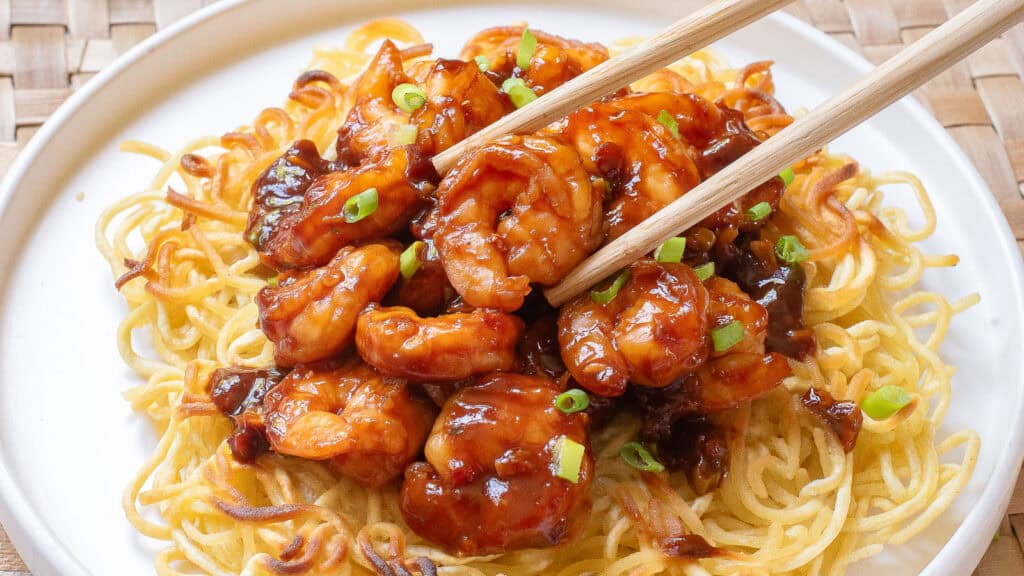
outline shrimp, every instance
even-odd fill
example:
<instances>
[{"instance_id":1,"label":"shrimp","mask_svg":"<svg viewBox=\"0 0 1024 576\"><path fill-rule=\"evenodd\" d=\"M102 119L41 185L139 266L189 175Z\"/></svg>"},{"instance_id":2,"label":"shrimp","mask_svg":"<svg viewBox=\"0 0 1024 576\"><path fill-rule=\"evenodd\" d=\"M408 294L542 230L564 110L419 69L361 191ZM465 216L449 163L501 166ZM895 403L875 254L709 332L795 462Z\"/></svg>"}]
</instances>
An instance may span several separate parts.
<instances>
[{"instance_id":1,"label":"shrimp","mask_svg":"<svg viewBox=\"0 0 1024 576\"><path fill-rule=\"evenodd\" d=\"M470 305L512 311L518 309L529 292L531 282L547 285L555 284L594 249L600 241L601 195L592 185L574 150L552 139L538 136L506 136L483 147L467 156L450 171L437 190L438 227L434 238L452 286Z\"/></svg>"},{"instance_id":2,"label":"shrimp","mask_svg":"<svg viewBox=\"0 0 1024 576\"><path fill-rule=\"evenodd\" d=\"M685 140L675 137L670 130L653 116L640 112L623 109L610 102L600 102L581 109L542 131L569 143L577 150L587 171L608 183L612 199L605 208L606 240L616 238L697 185L701 178Z\"/></svg>"},{"instance_id":3,"label":"shrimp","mask_svg":"<svg viewBox=\"0 0 1024 576\"><path fill-rule=\"evenodd\" d=\"M630 278L611 301L604 304L596 303L589 294L582 295L561 309L559 317L559 340L564 361L574 379L587 390L603 396L618 396L624 393L629 382L650 387L666 387L681 375L697 368L708 358L710 351L707 333L710 328L708 294L693 271L684 264L658 263L651 259L642 259L629 267Z\"/></svg>"},{"instance_id":4,"label":"shrimp","mask_svg":"<svg viewBox=\"0 0 1024 576\"><path fill-rule=\"evenodd\" d=\"M512 369L516 361L516 345L525 328L522 320L509 314L494 310L478 309L468 313L448 314L433 318L421 318L412 309L401 307L370 307L359 316L356 332L356 347L363 359L383 374L421 382L457 381L488 372Z\"/></svg>"},{"instance_id":5,"label":"shrimp","mask_svg":"<svg viewBox=\"0 0 1024 576\"><path fill-rule=\"evenodd\" d=\"M457 392L446 402L425 446L426 462L413 463L406 471L399 504L406 522L416 533L455 554L476 556L523 548L555 545L570 540L579 532L589 513L587 496L595 465L587 436L585 414L564 414L553 405L559 389L546 378L499 372ZM575 483L557 475L556 451L568 440L586 447Z\"/></svg>"},{"instance_id":6,"label":"shrimp","mask_svg":"<svg viewBox=\"0 0 1024 576\"><path fill-rule=\"evenodd\" d=\"M478 57L486 58L489 72L499 83L510 77L520 77L540 96L609 58L608 48L596 43L586 43L549 34L536 30L530 30L536 39L537 44L528 67L524 70L517 66L518 49L523 35L523 26L508 26L487 29L474 36L464 47L460 53L460 59L470 61Z\"/></svg>"},{"instance_id":7,"label":"shrimp","mask_svg":"<svg viewBox=\"0 0 1024 576\"><path fill-rule=\"evenodd\" d=\"M389 242L385 244L370 244L358 248L346 246L326 266L290 277L277 286L264 287L257 295L260 325L266 335L275 345L275 361L278 366L288 366L328 359L342 352L352 343L358 314L370 303L379 301L394 283L399 274L398 247L396 243Z\"/></svg>"},{"instance_id":8,"label":"shrimp","mask_svg":"<svg viewBox=\"0 0 1024 576\"><path fill-rule=\"evenodd\" d=\"M378 487L397 477L422 449L436 412L434 405L427 399L414 394L403 381L382 376L356 358L345 361L335 366L297 367L264 397L266 432L271 448L277 453L315 460L326 460L335 471L369 487Z\"/></svg>"},{"instance_id":9,"label":"shrimp","mask_svg":"<svg viewBox=\"0 0 1024 576\"><path fill-rule=\"evenodd\" d=\"M376 158L390 147L389 134L392 126L408 123L408 114L399 109L392 99L392 91L399 85L410 81L404 70L401 52L391 40L385 40L366 70L351 88L355 101L345 121L338 130L336 148L338 161L348 167L359 166L364 160Z\"/></svg>"},{"instance_id":10,"label":"shrimp","mask_svg":"<svg viewBox=\"0 0 1024 576\"><path fill-rule=\"evenodd\" d=\"M283 217L271 234L261 253L261 260L269 266L279 270L320 266L331 260L337 251L347 245L384 238L404 227L424 204L425 184L408 178L408 171L416 168L410 166L410 152L403 147L385 152L378 160L347 171L329 173L315 181L306 193L299 209ZM343 211L345 202L356 195L373 190L377 199L377 207L372 213L355 222L347 222Z\"/></svg>"},{"instance_id":11,"label":"shrimp","mask_svg":"<svg viewBox=\"0 0 1024 576\"><path fill-rule=\"evenodd\" d=\"M300 208L303 197L314 180L332 169L331 164L322 159L314 143L308 140L298 140L284 154L272 163L257 177L252 187L253 203L245 233L248 240L258 250L262 250L281 219Z\"/></svg>"}]
</instances>

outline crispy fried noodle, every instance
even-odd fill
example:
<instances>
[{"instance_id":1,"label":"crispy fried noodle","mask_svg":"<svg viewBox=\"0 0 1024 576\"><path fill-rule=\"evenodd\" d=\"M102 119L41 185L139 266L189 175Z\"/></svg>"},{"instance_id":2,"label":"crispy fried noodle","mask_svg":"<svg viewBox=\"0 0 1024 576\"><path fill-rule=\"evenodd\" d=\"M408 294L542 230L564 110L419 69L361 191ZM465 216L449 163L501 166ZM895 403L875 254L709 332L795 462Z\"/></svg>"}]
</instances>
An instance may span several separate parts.
<instances>
[{"instance_id":1,"label":"crispy fried noodle","mask_svg":"<svg viewBox=\"0 0 1024 576\"><path fill-rule=\"evenodd\" d=\"M952 369L937 354L954 315L978 301L975 294L951 303L943 295L914 288L927 268L955 266L958 257L926 255L915 245L935 230L935 213L920 180L908 172L873 174L851 158L822 151L798 163L761 237L796 236L806 250L803 319L814 338L813 354L788 355L789 375L768 393L714 414L712 420L728 432L728 470L715 486L696 486L692 473L640 473L620 456L620 447L640 434L641 419L627 409L593 431L588 447L594 458L587 519L563 545L503 551L481 547L475 557L418 536L404 520L399 482L362 482L345 468L274 449L246 463L235 456L228 440L235 426L210 399L210 374L223 367L270 368L282 360L260 326L258 292L276 279L246 233L255 180L297 140L309 140L331 161L339 126L355 103L354 84L385 38L400 46L406 71L433 63L421 34L401 20L380 20L357 29L340 48L319 49L281 108L266 108L248 125L222 136L199 138L172 152L143 142L125 141L121 150L150 157L159 165L149 187L109 206L96 226L96 240L129 307L116 340L123 359L145 382L124 393L134 409L148 416L160 434L158 446L124 491L123 510L140 533L168 544L155 559L158 574L440 574L465 575L842 574L851 563L913 538L948 508L971 475L979 449L979 435L967 429L942 438L937 432L950 405ZM633 92L686 92L740 111L749 129L767 138L793 121L776 101L768 62L734 70L711 51L701 51L633 85ZM856 405L885 385L908 391L912 400L892 416L877 420L864 413L852 439L834 409ZM913 195L923 223L915 229L905 211L885 204L884 193ZM522 140L546 163L565 151ZM512 318L508 333L520 334L521 322ZM627 39L611 47L612 53L635 42ZM442 261L454 249L440 243ZM544 78L534 78L536 91L542 94Z\"/></svg>"}]
</instances>

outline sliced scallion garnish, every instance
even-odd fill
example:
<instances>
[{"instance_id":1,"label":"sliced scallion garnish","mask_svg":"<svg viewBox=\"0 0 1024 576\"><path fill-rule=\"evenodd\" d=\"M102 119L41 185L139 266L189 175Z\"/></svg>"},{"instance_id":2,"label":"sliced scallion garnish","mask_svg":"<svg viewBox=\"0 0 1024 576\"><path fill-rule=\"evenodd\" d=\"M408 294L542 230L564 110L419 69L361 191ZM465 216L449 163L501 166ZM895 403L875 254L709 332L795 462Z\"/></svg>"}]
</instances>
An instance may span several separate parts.
<instances>
[{"instance_id":1,"label":"sliced scallion garnish","mask_svg":"<svg viewBox=\"0 0 1024 576\"><path fill-rule=\"evenodd\" d=\"M354 223L360 221L374 213L378 206L378 192L376 188L370 188L349 198L345 203L343 207L343 214L345 222L350 223Z\"/></svg>"},{"instance_id":2,"label":"sliced scallion garnish","mask_svg":"<svg viewBox=\"0 0 1024 576\"><path fill-rule=\"evenodd\" d=\"M575 484L579 482L580 473L585 455L585 446L569 438L562 436L556 442L553 451L553 462L555 475Z\"/></svg>"},{"instance_id":3,"label":"sliced scallion garnish","mask_svg":"<svg viewBox=\"0 0 1024 576\"><path fill-rule=\"evenodd\" d=\"M741 322L737 320L733 320L727 324L711 329L711 336L715 352L723 352L731 348L743 340L745 333L744 327Z\"/></svg>"},{"instance_id":4,"label":"sliced scallion garnish","mask_svg":"<svg viewBox=\"0 0 1024 576\"><path fill-rule=\"evenodd\" d=\"M589 405L589 397L586 392L580 389L571 389L560 394L555 398L554 405L560 411L567 414L571 414L585 410Z\"/></svg>"},{"instance_id":5,"label":"sliced scallion garnish","mask_svg":"<svg viewBox=\"0 0 1024 576\"><path fill-rule=\"evenodd\" d=\"M392 93L392 99L396 106L408 113L410 113L423 106L426 101L426 94L421 88L413 84L407 83L402 83L395 87Z\"/></svg>"},{"instance_id":6,"label":"sliced scallion garnish","mask_svg":"<svg viewBox=\"0 0 1024 576\"><path fill-rule=\"evenodd\" d=\"M480 72L486 72L490 70L490 61L485 55L479 55L473 58L477 65Z\"/></svg>"},{"instance_id":7,"label":"sliced scallion garnish","mask_svg":"<svg viewBox=\"0 0 1024 576\"><path fill-rule=\"evenodd\" d=\"M502 83L502 91L508 94L516 108L520 108L537 99L536 93L530 88L529 88L521 78L509 78Z\"/></svg>"},{"instance_id":8,"label":"sliced scallion garnish","mask_svg":"<svg viewBox=\"0 0 1024 576\"><path fill-rule=\"evenodd\" d=\"M704 281L711 277L715 272L715 266L714 262L709 262L699 265L694 268L694 271L699 279L702 281Z\"/></svg>"},{"instance_id":9,"label":"sliced scallion garnish","mask_svg":"<svg viewBox=\"0 0 1024 576\"><path fill-rule=\"evenodd\" d=\"M655 250L654 255L655 260L662 263L680 263L685 252L686 240L684 237L674 237L667 240L663 243Z\"/></svg>"},{"instance_id":10,"label":"sliced scallion garnish","mask_svg":"<svg viewBox=\"0 0 1024 576\"><path fill-rule=\"evenodd\" d=\"M604 290L592 290L590 294L593 301L599 304L606 304L614 299L622 288L628 281L630 277L630 273L628 269L620 272L609 287Z\"/></svg>"},{"instance_id":11,"label":"sliced scallion garnish","mask_svg":"<svg viewBox=\"0 0 1024 576\"><path fill-rule=\"evenodd\" d=\"M417 272L421 265L419 257L419 252L426 244L422 241L415 241L406 248L400 255L400 272L403 278L407 280L411 279Z\"/></svg>"},{"instance_id":12,"label":"sliced scallion garnish","mask_svg":"<svg viewBox=\"0 0 1024 576\"><path fill-rule=\"evenodd\" d=\"M875 420L884 420L894 415L912 402L913 396L903 388L893 385L886 385L872 392L861 401L861 408L868 416Z\"/></svg>"},{"instance_id":13,"label":"sliced scallion garnish","mask_svg":"<svg viewBox=\"0 0 1024 576\"><path fill-rule=\"evenodd\" d=\"M783 180L785 187L788 187L792 183L795 178L795 174L792 167L789 167L779 173L779 177Z\"/></svg>"},{"instance_id":14,"label":"sliced scallion garnish","mask_svg":"<svg viewBox=\"0 0 1024 576\"><path fill-rule=\"evenodd\" d=\"M657 118L658 122L665 126L672 134L676 139L680 138L678 123L674 117L666 110L661 110Z\"/></svg>"},{"instance_id":15,"label":"sliced scallion garnish","mask_svg":"<svg viewBox=\"0 0 1024 576\"><path fill-rule=\"evenodd\" d=\"M790 264L803 262L808 259L808 254L805 248L797 237L792 235L786 235L779 238L776 243L776 255L785 262Z\"/></svg>"},{"instance_id":16,"label":"sliced scallion garnish","mask_svg":"<svg viewBox=\"0 0 1024 576\"><path fill-rule=\"evenodd\" d=\"M528 28L524 27L523 32L517 52L516 64L521 70L526 70L530 67L530 63L535 53L537 45L537 38L532 34Z\"/></svg>"},{"instance_id":17,"label":"sliced scallion garnish","mask_svg":"<svg viewBox=\"0 0 1024 576\"><path fill-rule=\"evenodd\" d=\"M772 207L768 202L762 201L747 210L747 216L750 221L760 221L772 213Z\"/></svg>"},{"instance_id":18,"label":"sliced scallion garnish","mask_svg":"<svg viewBox=\"0 0 1024 576\"><path fill-rule=\"evenodd\" d=\"M627 442L620 448L620 455L624 461L632 467L642 471L649 472L659 473L665 470L664 465L657 461L645 447L637 442Z\"/></svg>"}]
</instances>

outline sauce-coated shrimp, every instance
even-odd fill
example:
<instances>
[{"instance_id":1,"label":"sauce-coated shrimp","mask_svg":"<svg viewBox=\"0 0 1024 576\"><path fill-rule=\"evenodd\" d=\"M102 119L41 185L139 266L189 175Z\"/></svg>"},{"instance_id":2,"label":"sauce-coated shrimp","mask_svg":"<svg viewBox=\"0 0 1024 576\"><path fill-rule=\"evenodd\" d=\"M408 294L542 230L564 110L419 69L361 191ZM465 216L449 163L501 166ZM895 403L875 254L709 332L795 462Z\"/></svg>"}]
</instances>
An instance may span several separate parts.
<instances>
[{"instance_id":1,"label":"sauce-coated shrimp","mask_svg":"<svg viewBox=\"0 0 1024 576\"><path fill-rule=\"evenodd\" d=\"M261 255L262 261L275 269L304 268L322 265L330 260L338 250L347 245L383 238L404 227L423 205L423 195L414 181L409 178L407 172L410 168L410 158L408 149L398 148L384 153L378 160L347 171L329 173L314 182L305 195L300 209L284 217L271 235ZM372 189L377 193L377 209L357 222L346 222L343 209L347 199Z\"/></svg>"},{"instance_id":2,"label":"sauce-coated shrimp","mask_svg":"<svg viewBox=\"0 0 1024 576\"><path fill-rule=\"evenodd\" d=\"M298 140L284 154L269 165L257 178L252 186L253 202L245 233L248 240L258 250L262 250L282 219L300 208L304 195L314 180L332 169L331 164L322 159L314 143L308 140Z\"/></svg>"},{"instance_id":3,"label":"sauce-coated shrimp","mask_svg":"<svg viewBox=\"0 0 1024 576\"><path fill-rule=\"evenodd\" d=\"M539 95L543 94L608 59L609 53L603 45L564 38L531 29L532 33L537 40L537 45L527 70L520 69L516 64L519 46L523 33L523 26L507 26L487 29L474 36L464 47L460 53L460 59L470 61L479 56L486 58L489 65L489 72L498 83L509 77L520 77Z\"/></svg>"},{"instance_id":4,"label":"sauce-coated shrimp","mask_svg":"<svg viewBox=\"0 0 1024 576\"><path fill-rule=\"evenodd\" d=\"M459 390L446 402L429 438L425 451L427 462L415 463L407 469L401 493L401 509L407 523L418 534L457 554L480 555L530 547L553 546L572 538L582 526L590 509L587 500L594 464L586 432L586 415L563 413L553 406L559 390L548 379L508 373L492 375L479 383ZM554 451L563 437L587 447L576 483L557 476Z\"/></svg>"},{"instance_id":5,"label":"sauce-coated shrimp","mask_svg":"<svg viewBox=\"0 0 1024 576\"><path fill-rule=\"evenodd\" d=\"M574 379L587 390L603 396L617 396L625 392L628 382L651 387L665 387L681 375L696 368L707 359L710 351L707 333L709 326L707 292L693 271L684 264L658 263L651 259L642 259L629 267L630 278L611 301L604 304L596 303L588 292L562 307L559 318L559 338L563 359Z\"/></svg>"},{"instance_id":6,"label":"sauce-coated shrimp","mask_svg":"<svg viewBox=\"0 0 1024 576\"><path fill-rule=\"evenodd\" d=\"M379 301L394 283L399 274L398 245L390 242L385 244L371 244L356 248L350 247L343 248L330 263L325 266L288 278L278 286L266 286L258 294L256 299L260 313L260 326L271 341L275 343L275 361L279 367L328 359L340 353L352 343L358 315L369 303Z\"/></svg>"},{"instance_id":7,"label":"sauce-coated shrimp","mask_svg":"<svg viewBox=\"0 0 1024 576\"><path fill-rule=\"evenodd\" d=\"M523 321L510 314L494 310L478 309L468 313L448 314L431 318L421 318L413 310L403 307L371 307L359 315L356 333L356 347L365 361L383 374L422 382L455 381L498 370L510 370L515 364L517 343L524 330Z\"/></svg>"},{"instance_id":8,"label":"sauce-coated shrimp","mask_svg":"<svg viewBox=\"0 0 1024 576\"><path fill-rule=\"evenodd\" d=\"M552 139L535 136L506 136L479 149L463 159L445 178L438 189L438 226L435 240L450 281L458 293L471 305L512 311L520 307L533 282L548 285L555 284L594 249L600 240L601 196L593 187L574 150Z\"/></svg>"},{"instance_id":9,"label":"sauce-coated shrimp","mask_svg":"<svg viewBox=\"0 0 1024 576\"><path fill-rule=\"evenodd\" d=\"M383 377L357 359L351 359L336 367L298 367L267 393L264 402L267 436L273 450L279 453L314 460L328 460L333 469L367 486L377 487L397 477L422 449L436 412L434 405L428 399L413 394L404 381Z\"/></svg>"}]
</instances>

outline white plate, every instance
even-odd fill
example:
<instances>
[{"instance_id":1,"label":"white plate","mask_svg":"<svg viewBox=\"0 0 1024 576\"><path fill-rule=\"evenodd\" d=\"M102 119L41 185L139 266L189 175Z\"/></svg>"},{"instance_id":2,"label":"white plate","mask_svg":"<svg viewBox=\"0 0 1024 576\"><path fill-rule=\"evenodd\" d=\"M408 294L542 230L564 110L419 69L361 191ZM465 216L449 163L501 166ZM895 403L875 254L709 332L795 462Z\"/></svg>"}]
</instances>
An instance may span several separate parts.
<instances>
[{"instance_id":1,"label":"white plate","mask_svg":"<svg viewBox=\"0 0 1024 576\"><path fill-rule=\"evenodd\" d=\"M118 141L137 137L173 150L195 135L222 133L249 121L260 108L281 103L316 43L339 42L356 23L386 15L402 15L419 27L441 55L452 55L476 29L526 19L537 28L589 40L609 41L627 35L652 33L699 3L630 0L627 10L614 0L577 0L555 4L433 2L430 10L418 10L413 0L312 0L302 4L258 0L220 3L146 41L73 96L38 133L11 170L0 193L0 471L1 519L35 575L101 576L152 573L152 553L161 545L137 536L120 511L120 491L156 442L147 422L133 414L119 392L138 381L121 362L115 347L115 327L126 309L92 240L94 222L103 207L149 181L155 163L117 153ZM919 173L932 194L941 224L927 246L933 252L958 252L964 260L956 270L927 272L924 284L955 298L978 290L983 303L957 318L942 353L959 368L946 431L973 426L984 441L974 478L949 512L913 542L856 567L854 573L951 575L968 573L984 553L1008 501L1022 457L1024 399L1022 267L1009 227L974 169L938 124L916 103L906 99L833 145L875 169L902 168ZM774 58L781 101L792 109L814 105L866 72L870 65L824 35L788 17L776 15L721 42L719 47L735 63Z\"/></svg>"}]
</instances>

